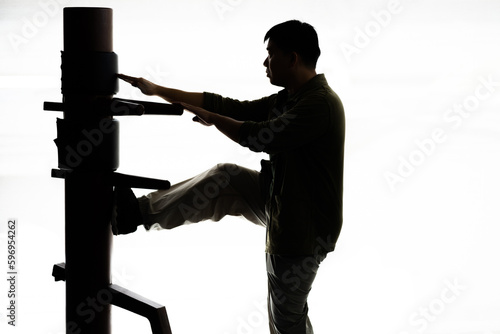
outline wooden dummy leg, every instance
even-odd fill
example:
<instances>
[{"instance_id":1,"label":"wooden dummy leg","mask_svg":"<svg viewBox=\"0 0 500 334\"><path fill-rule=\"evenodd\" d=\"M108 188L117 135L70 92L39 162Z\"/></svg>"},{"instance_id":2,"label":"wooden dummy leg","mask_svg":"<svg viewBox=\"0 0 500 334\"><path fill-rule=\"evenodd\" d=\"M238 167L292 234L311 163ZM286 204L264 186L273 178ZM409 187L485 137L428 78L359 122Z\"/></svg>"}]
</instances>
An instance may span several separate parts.
<instances>
[{"instance_id":1,"label":"wooden dummy leg","mask_svg":"<svg viewBox=\"0 0 500 334\"><path fill-rule=\"evenodd\" d=\"M172 334L168 318L165 307L115 284L111 284L109 288L113 296L111 304L145 317L149 320L153 334Z\"/></svg>"},{"instance_id":2,"label":"wooden dummy leg","mask_svg":"<svg viewBox=\"0 0 500 334\"><path fill-rule=\"evenodd\" d=\"M165 307L115 284L111 284L108 288L112 295L111 304L147 318L149 320L153 334L172 334L168 318ZM65 263L60 263L53 266L53 270L52 274L56 281L65 281Z\"/></svg>"}]
</instances>

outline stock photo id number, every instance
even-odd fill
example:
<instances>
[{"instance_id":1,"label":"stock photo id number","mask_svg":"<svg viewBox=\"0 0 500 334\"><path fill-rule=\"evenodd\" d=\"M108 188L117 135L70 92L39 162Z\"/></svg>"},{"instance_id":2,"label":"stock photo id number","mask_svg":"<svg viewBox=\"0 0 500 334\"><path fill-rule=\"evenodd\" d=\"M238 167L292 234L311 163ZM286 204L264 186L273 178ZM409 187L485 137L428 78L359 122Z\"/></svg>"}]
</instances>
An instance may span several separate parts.
<instances>
[{"instance_id":1,"label":"stock photo id number","mask_svg":"<svg viewBox=\"0 0 500 334\"><path fill-rule=\"evenodd\" d=\"M7 313L7 323L12 326L16 326L17 316L17 296L18 292L17 288L18 274L17 269L18 263L17 252L18 248L17 239L17 219L9 219L7 223L6 244L6 252L7 268L6 272L7 286L7 303L6 307Z\"/></svg>"}]
</instances>

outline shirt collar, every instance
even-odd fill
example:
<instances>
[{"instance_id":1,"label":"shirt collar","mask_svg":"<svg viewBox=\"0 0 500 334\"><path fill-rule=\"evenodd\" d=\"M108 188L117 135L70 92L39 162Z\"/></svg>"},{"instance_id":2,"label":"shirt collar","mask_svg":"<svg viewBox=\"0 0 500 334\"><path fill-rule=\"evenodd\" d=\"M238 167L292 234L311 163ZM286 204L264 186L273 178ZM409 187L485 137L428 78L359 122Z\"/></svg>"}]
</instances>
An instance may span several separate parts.
<instances>
[{"instance_id":1,"label":"shirt collar","mask_svg":"<svg viewBox=\"0 0 500 334\"><path fill-rule=\"evenodd\" d=\"M320 87L328 85L327 81L324 74L318 74L312 78L301 87L298 91L293 94L289 96L286 89L281 90L279 93L280 96L285 99L287 103L294 103L298 101L302 96L310 91L315 90Z\"/></svg>"}]
</instances>

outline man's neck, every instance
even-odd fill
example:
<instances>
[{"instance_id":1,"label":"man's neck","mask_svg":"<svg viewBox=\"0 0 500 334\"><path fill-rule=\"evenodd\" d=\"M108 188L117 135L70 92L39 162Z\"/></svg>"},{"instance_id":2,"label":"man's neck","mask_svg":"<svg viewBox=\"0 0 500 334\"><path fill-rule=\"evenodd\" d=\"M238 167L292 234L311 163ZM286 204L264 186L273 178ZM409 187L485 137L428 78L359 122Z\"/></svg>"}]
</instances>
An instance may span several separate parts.
<instances>
[{"instance_id":1,"label":"man's neck","mask_svg":"<svg viewBox=\"0 0 500 334\"><path fill-rule=\"evenodd\" d=\"M308 82L317 75L316 71L314 70L310 70L302 72L301 72L296 75L290 84L285 87L287 89L289 96L290 96L297 92L302 86Z\"/></svg>"}]
</instances>

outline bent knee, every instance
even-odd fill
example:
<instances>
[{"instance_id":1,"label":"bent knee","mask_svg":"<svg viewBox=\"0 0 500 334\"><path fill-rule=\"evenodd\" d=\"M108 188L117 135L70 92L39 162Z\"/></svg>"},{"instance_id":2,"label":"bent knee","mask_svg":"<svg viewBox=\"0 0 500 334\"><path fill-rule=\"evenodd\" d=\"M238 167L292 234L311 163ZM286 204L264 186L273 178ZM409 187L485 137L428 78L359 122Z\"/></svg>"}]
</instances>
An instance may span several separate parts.
<instances>
[{"instance_id":1,"label":"bent knee","mask_svg":"<svg viewBox=\"0 0 500 334\"><path fill-rule=\"evenodd\" d=\"M243 170L244 168L238 165L231 163L220 163L218 164L212 168L213 171L221 173L226 173L230 176L234 176L240 174Z\"/></svg>"},{"instance_id":2,"label":"bent knee","mask_svg":"<svg viewBox=\"0 0 500 334\"><path fill-rule=\"evenodd\" d=\"M247 193L254 190L256 194L260 194L260 189L253 189L259 186L259 172L234 164L230 163L220 163L215 166L210 170L211 178L216 181L220 185L225 185L230 184L241 193Z\"/></svg>"}]
</instances>

